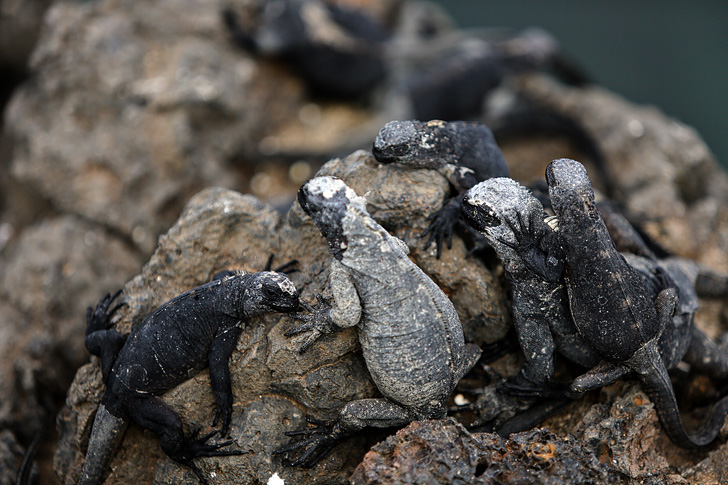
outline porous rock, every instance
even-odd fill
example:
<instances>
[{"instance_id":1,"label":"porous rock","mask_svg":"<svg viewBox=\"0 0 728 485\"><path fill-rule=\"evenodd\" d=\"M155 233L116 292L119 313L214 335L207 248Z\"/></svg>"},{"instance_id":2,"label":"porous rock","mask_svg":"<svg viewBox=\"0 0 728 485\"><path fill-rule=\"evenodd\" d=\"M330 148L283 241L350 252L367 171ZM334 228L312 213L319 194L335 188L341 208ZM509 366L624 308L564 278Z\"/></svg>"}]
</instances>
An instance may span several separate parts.
<instances>
[{"instance_id":1,"label":"porous rock","mask_svg":"<svg viewBox=\"0 0 728 485\"><path fill-rule=\"evenodd\" d=\"M618 385L605 391L612 394L610 404L598 403L592 406L575 429L575 436L587 449L591 449L595 454L629 477L636 479L641 479L660 474L667 474L670 470L666 458L658 452L657 444L660 439L660 425L653 405L636 383Z\"/></svg>"},{"instance_id":2,"label":"porous rock","mask_svg":"<svg viewBox=\"0 0 728 485\"><path fill-rule=\"evenodd\" d=\"M581 446L571 437L562 438L540 427L506 439L491 433L471 433L451 418L443 420L419 421L411 424L372 448L366 455L351 477L351 484L373 484L396 483L408 484L527 483L557 484L564 483L584 484L591 483L620 483L622 479L619 474L597 460L595 456Z\"/></svg>"}]
</instances>

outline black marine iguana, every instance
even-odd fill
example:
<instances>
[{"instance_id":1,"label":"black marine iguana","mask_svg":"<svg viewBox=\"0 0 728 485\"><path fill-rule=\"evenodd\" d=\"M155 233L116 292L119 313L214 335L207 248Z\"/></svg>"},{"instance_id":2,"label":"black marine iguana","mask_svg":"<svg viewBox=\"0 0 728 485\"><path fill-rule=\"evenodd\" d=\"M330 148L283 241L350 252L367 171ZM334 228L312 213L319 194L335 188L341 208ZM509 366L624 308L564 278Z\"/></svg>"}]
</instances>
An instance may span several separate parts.
<instances>
[{"instance_id":1,"label":"black marine iguana","mask_svg":"<svg viewBox=\"0 0 728 485\"><path fill-rule=\"evenodd\" d=\"M222 11L223 20L237 44L248 51L261 56L284 58L295 67L314 92L325 95L347 98L365 95L385 78L385 58L383 50L389 35L375 19L361 11L318 0L266 0L258 3L256 27L247 31L240 23L234 11L228 8Z\"/></svg>"},{"instance_id":2,"label":"black marine iguana","mask_svg":"<svg viewBox=\"0 0 728 485\"><path fill-rule=\"evenodd\" d=\"M496 426L513 411L526 409L535 398L560 397L564 390L561 383L552 382L554 349L582 367L591 368L600 360L598 354L578 333L571 319L562 275L564 256L557 238L558 220L554 217L547 217L539 200L524 187L512 179L495 178L480 183L466 193L462 206L463 216L470 225L482 233L501 259L506 277L511 282L514 324L526 362L517 376L499 385L499 389L514 399L487 391L489 398L503 401L500 410L480 399L466 409L486 412L476 423L491 422L497 412ZM728 355L699 329L693 326L693 317L698 305L696 289L705 296L728 296L728 277L710 272L693 261L674 257L659 260L625 218L611 206L600 203L599 207L618 250L637 254L622 254L644 280L650 298L654 300L662 289L668 286L675 287L679 294L677 311L662 333L658 345L661 356L667 368L672 369L682 360L718 381L725 381L728 377ZM524 422L538 422L547 415L529 417L521 423L513 421L505 425L510 431L519 431ZM554 412L559 408L552 402L546 412Z\"/></svg>"},{"instance_id":3,"label":"black marine iguana","mask_svg":"<svg viewBox=\"0 0 728 485\"><path fill-rule=\"evenodd\" d=\"M507 177L509 173L506 161L489 128L483 123L459 121L447 122L436 120L425 122L411 120L407 121L391 121L381 128L373 144L372 153L379 163L394 163L415 168L428 168L438 170L450 181L457 195L444 202L443 207L430 217L431 223L423 235L429 234L425 249L435 240L438 259L444 239L450 249L453 229L460 217L460 208L464 193L479 182L494 177Z\"/></svg>"},{"instance_id":4,"label":"black marine iguana","mask_svg":"<svg viewBox=\"0 0 728 485\"><path fill-rule=\"evenodd\" d=\"M484 235L501 260L506 278L510 283L512 294L512 309L514 324L526 362L514 381L523 385L545 389L553 376L553 354L556 349L570 360L586 368L592 368L600 360L594 349L579 335L569 312L566 289L562 277L564 261L563 254L551 250L547 256L545 252L554 236L553 230L547 223L547 217L541 204L524 186L509 178L492 178L475 186L464 195L462 213L467 223Z\"/></svg>"},{"instance_id":5,"label":"black marine iguana","mask_svg":"<svg viewBox=\"0 0 728 485\"><path fill-rule=\"evenodd\" d=\"M673 389L659 346L660 338L678 308L678 289L673 286L663 287L654 299L644 277L619 254L596 207L594 193L585 169L580 163L569 159L559 159L551 162L545 171L552 205L559 221L559 239L563 247L566 265L564 274L572 317L581 336L597 351L603 362L575 380L570 388L575 393L603 386L628 373L635 373L640 379L647 394L654 405L664 430L675 444L688 448L706 445L715 439L728 412L728 398L724 398L715 405L701 430L696 433L688 433L683 426ZM682 342L663 342L676 347Z\"/></svg>"},{"instance_id":6,"label":"black marine iguana","mask_svg":"<svg viewBox=\"0 0 728 485\"><path fill-rule=\"evenodd\" d=\"M298 201L326 238L332 258L329 280L335 303L331 308L321 300L311 315L301 315L303 324L288 331L286 335L310 332L300 350L303 351L321 335L356 325L367 367L383 398L350 401L332 422L313 421L318 427L285 433L289 436L304 435L304 439L275 451L281 453L305 449L297 459L284 461L287 465L311 467L326 455L336 444L367 426L380 427L401 426L417 419L443 418L446 413L446 403L457 382L477 361L481 351L474 345L464 343L462 328L453 305L439 287L408 258L408 248L400 239L391 236L367 214L365 198L359 196L341 180L333 177L318 177L308 182L299 190Z\"/></svg>"},{"instance_id":7,"label":"black marine iguana","mask_svg":"<svg viewBox=\"0 0 728 485\"><path fill-rule=\"evenodd\" d=\"M299 308L298 292L285 274L268 271L249 273L225 271L217 274L212 282L185 292L161 306L143 320L126 339L112 327L110 320L124 302L109 308L122 291L101 298L94 311L88 308L85 344L90 353L100 357L106 391L100 403L92 429L80 484L95 484L101 482L109 461L124 433L126 423L130 420L158 434L162 449L170 458L191 468L203 483L207 483L201 471L192 460L199 457L232 455L245 453L237 450L219 450L234 441L208 444L208 440L217 434L227 435L231 420L233 400L228 362L245 323L252 318L273 312L292 312ZM221 423L221 429L200 437L194 434L185 438L181 419L158 396L187 380L207 366L218 408L212 426Z\"/></svg>"}]
</instances>

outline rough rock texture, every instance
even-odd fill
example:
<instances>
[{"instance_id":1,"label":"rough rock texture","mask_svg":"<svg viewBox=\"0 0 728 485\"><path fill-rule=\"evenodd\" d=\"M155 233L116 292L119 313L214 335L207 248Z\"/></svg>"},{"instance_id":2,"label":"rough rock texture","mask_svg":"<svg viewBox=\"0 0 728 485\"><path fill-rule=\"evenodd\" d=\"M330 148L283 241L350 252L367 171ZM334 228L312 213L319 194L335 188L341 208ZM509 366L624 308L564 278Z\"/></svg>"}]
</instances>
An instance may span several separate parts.
<instances>
[{"instance_id":1,"label":"rough rock texture","mask_svg":"<svg viewBox=\"0 0 728 485\"><path fill-rule=\"evenodd\" d=\"M331 419L347 401L376 395L376 389L367 374L354 329L323 338L301 356L297 351L298 342L282 335L292 325L290 317L270 316L255 322L245 331L231 360L235 401L231 435L239 445L252 453L236 457L202 461L202 467L222 482L266 481L274 472L295 484L315 479L338 484L348 476L368 447L364 438L350 439L310 471L281 467L279 458L272 458L271 451L287 442L282 431L304 427L303 415ZM140 274L124 287L124 299L128 302L117 328L125 332L160 304L185 290L207 281L217 271L227 268L260 270L271 253L280 263L296 257L302 270L290 276L307 300L326 288L330 254L317 229L296 203L285 218L253 197L218 188L205 190L192 199L175 225L160 240L159 246ZM368 152L359 151L342 160L336 159L325 165L318 174L337 174L362 194L369 188L372 215L420 245L416 236L426 223L425 216L442 205L447 181L435 171L411 171L395 166L379 166ZM56 468L64 483L76 482L94 413L103 390L97 363L82 366L70 390L66 406L59 419L61 439L55 460ZM469 298L476 298L487 311L498 330L508 328L504 292L481 263L466 260L463 242L457 239L457 248L435 268L438 280L455 299L468 288ZM108 483L120 483L129 480L194 481L194 474L163 456L153 435L131 430L115 460ZM164 396L188 424L210 424L214 403L206 371ZM473 318L483 309L458 307L464 318ZM433 252L416 252L416 260L433 264ZM412 220L411 213L423 216Z\"/></svg>"},{"instance_id":2,"label":"rough rock texture","mask_svg":"<svg viewBox=\"0 0 728 485\"><path fill-rule=\"evenodd\" d=\"M351 477L351 484L380 484L391 483L414 484L429 483L436 484L463 484L530 483L557 484L620 483L624 480L617 472L604 464L571 437L562 438L544 429L536 428L528 432L520 433L508 439L489 433L470 433L462 426L449 417L445 420L423 421L415 422L373 447L366 455Z\"/></svg>"},{"instance_id":3,"label":"rough rock texture","mask_svg":"<svg viewBox=\"0 0 728 485\"><path fill-rule=\"evenodd\" d=\"M22 443L28 444L41 429L49 413L55 413L73 376L74 369L89 359L83 344L83 318L87 304L97 299L99 294L119 287L142 265L139 255L122 241L112 236L104 229L72 216L62 216L45 220L28 228L18 237L18 241L4 254L0 272L0 386L0 429L12 431Z\"/></svg>"},{"instance_id":4,"label":"rough rock texture","mask_svg":"<svg viewBox=\"0 0 728 485\"><path fill-rule=\"evenodd\" d=\"M134 277L194 192L214 184L252 193L284 208L311 170L332 155L366 147L398 106L374 107L310 98L301 80L281 61L255 59L232 45L218 16L221 6L243 7L249 0L159 1L102 0L94 2L55 2L48 12L30 66L33 75L16 93L5 112L0 147L0 396L0 426L4 447L1 466L15 466L20 452L38 431L49 408L59 404L76 368L89 358L82 346L85 308ZM569 88L542 76L525 75L510 81L505 87L580 121L604 151L617 200L665 248L728 272L728 179L695 131L653 109L634 105L598 87ZM270 462L270 450L284 441L281 429L299 429L304 412L327 418L350 396L375 393L365 373L353 331L328 337L301 356L291 351L297 344L281 337L290 320L271 318L250 326L234 357L235 390L234 437L255 454L207 461L203 466L229 480L266 479L275 471L293 483L316 474L333 482L344 482L371 442L384 437L362 436L343 444L320 466L308 472L282 470L278 461ZM229 192L206 191L190 201L185 230L175 225L141 275L125 286L131 304L118 324L126 332L157 304L205 280L222 267L261 269L271 251L279 263L296 256L306 271L293 277L308 299L325 285L328 260L322 237L298 207L283 217L254 199ZM448 189L444 179L432 173L379 170L361 151L345 160L332 161L323 172L341 176L361 194L370 191L369 208L380 222L411 245L413 259L442 286L455 303L469 338L481 344L497 340L510 325L503 301L507 292L493 260L494 275L476 258L464 259L471 240L458 237L440 261L415 238ZM575 403L545 424L561 438L567 435L637 483L722 483L728 458L725 430L716 444L699 453L679 450L659 429L653 409L635 383L618 383ZM80 368L62 417L57 467L62 480L73 481L102 387L96 363ZM166 483L195 479L188 471L167 460L152 436L132 426L114 465L111 483L139 480ZM546 163L557 157L583 158L577 149L563 138L541 135L505 140L502 147L514 177L523 183L542 176ZM208 425L215 411L205 372L166 395L187 422ZM417 2L340 0L367 7L417 41L424 16L435 15ZM700 387L700 377L679 391L684 416L692 425L715 396ZM728 327L728 303L705 300L696 316L697 324L716 337ZM29 19L11 25L32 29L47 1L2 3L1 10ZM42 484L55 480L49 461L57 441L50 432L38 458ZM398 61L413 63L430 52L417 42L403 42ZM224 214L224 200L242 224L220 217L217 230L191 214ZM512 354L493 365L504 376L518 368L518 358ZM10 34L15 55L21 52L18 37L1 24L0 43ZM450 29L447 20L436 15L425 22L437 31ZM476 372L467 377L467 386L487 384L486 375ZM13 470L2 469L2 477L12 480ZM290 160L307 159L289 168ZM464 386L459 392L474 400ZM332 376L346 376L343 385Z\"/></svg>"},{"instance_id":5,"label":"rough rock texture","mask_svg":"<svg viewBox=\"0 0 728 485\"><path fill-rule=\"evenodd\" d=\"M182 201L207 184L236 180L221 164L233 152L232 137L223 135L231 129L240 137L241 127L265 124L254 116L263 109L244 109L254 98L246 95L254 80L255 67L242 56L220 48L213 35L222 35L215 2L186 9L183 2L172 1L150 4L111 2L78 4L62 2L54 4L45 21L54 27L45 30L30 64L37 75L20 89L7 108L6 121L16 146L10 170L17 181L34 189L61 211L77 213L122 232L147 252L152 248L157 234L174 219ZM40 115L42 111L55 112L53 118ZM200 143L199 137L212 138L214 142ZM138 10L138 16L125 15L128 10ZM177 22L163 22L167 16L174 16ZM197 29L198 36L182 35Z\"/></svg>"}]
</instances>

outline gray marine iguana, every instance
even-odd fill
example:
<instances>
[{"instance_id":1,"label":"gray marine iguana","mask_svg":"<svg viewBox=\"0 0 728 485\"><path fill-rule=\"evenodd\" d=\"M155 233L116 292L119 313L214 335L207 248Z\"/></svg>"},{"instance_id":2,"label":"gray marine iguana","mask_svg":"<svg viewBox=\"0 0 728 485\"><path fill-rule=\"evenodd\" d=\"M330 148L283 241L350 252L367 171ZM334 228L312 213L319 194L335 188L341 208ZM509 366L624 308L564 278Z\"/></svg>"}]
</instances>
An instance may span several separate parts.
<instances>
[{"instance_id":1,"label":"gray marine iguana","mask_svg":"<svg viewBox=\"0 0 728 485\"><path fill-rule=\"evenodd\" d=\"M681 419L674 392L659 346L660 338L679 308L678 289L670 284L663 285L654 299L643 277L617 250L597 209L593 190L584 165L570 159L559 159L551 162L545 171L552 205L559 221L559 240L564 252L565 265L564 274L572 317L579 333L598 353L603 362L572 382L571 392L581 392L602 386L628 373L635 373L642 383L643 388L654 405L663 428L672 441L681 447L692 448L708 444L715 439L728 412L728 397L723 398L713 408L702 428L698 432L690 433L686 431ZM675 346L682 344L677 341L664 343Z\"/></svg>"},{"instance_id":2,"label":"gray marine iguana","mask_svg":"<svg viewBox=\"0 0 728 485\"><path fill-rule=\"evenodd\" d=\"M91 354L100 357L103 378L106 388L94 420L80 484L95 484L101 482L111 457L124 434L126 423L132 421L158 435L162 449L170 458L191 468L203 484L208 482L193 460L199 457L235 455L245 452L219 449L234 443L230 440L214 444L207 443L215 434L227 435L230 427L233 400L228 362L244 326L250 319L272 312L293 312L299 308L299 298L297 290L285 274L271 271L252 273L224 271L215 275L213 281L183 293L159 307L139 324L126 339L112 327L111 318L125 303L110 307L122 291L103 297L94 309L88 308L85 344ZM197 432L185 437L181 419L159 396L190 378L205 367L209 367L211 385L218 405L213 425L221 424L221 429L200 437Z\"/></svg>"},{"instance_id":3,"label":"gray marine iguana","mask_svg":"<svg viewBox=\"0 0 728 485\"><path fill-rule=\"evenodd\" d=\"M395 163L414 168L427 168L437 170L450 181L457 195L445 201L441 209L430 216L431 223L422 236L430 235L424 246L426 249L434 240L439 258L444 239L450 249L453 229L460 218L460 207L465 192L479 182L494 177L506 177L510 174L506 161L490 129L483 123L459 121L446 122L439 120L424 122L413 120L406 121L390 121L381 128L373 144L372 153L379 163Z\"/></svg>"},{"instance_id":4,"label":"gray marine iguana","mask_svg":"<svg viewBox=\"0 0 728 485\"><path fill-rule=\"evenodd\" d=\"M304 449L297 459L283 461L286 465L311 467L327 454L336 444L367 426L378 427L402 426L414 420L442 418L446 413L446 403L457 382L478 360L480 349L472 344L465 344L461 325L453 305L439 287L408 258L408 248L401 240L388 234L367 212L365 199L359 196L341 180L333 177L318 177L304 184L298 193L298 201L326 238L332 258L329 280L335 303L331 307L319 297L319 305L309 308L311 315L301 315L302 324L287 331L288 336L310 332L299 351L305 351L319 336L348 327L357 326L364 359L373 380L383 397L348 402L333 421L309 420L318 427L285 433L289 436L302 435L304 439L275 451L279 454Z\"/></svg>"}]
</instances>

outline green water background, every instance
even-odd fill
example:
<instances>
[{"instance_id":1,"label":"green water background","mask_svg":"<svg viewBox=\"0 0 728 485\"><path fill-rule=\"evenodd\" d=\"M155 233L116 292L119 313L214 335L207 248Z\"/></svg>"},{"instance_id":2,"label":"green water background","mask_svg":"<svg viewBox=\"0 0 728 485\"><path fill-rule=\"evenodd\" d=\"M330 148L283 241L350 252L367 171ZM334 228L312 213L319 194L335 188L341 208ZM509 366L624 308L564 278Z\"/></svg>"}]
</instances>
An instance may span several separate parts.
<instances>
[{"instance_id":1,"label":"green water background","mask_svg":"<svg viewBox=\"0 0 728 485\"><path fill-rule=\"evenodd\" d=\"M553 34L568 54L580 63L595 82L635 103L655 105L665 113L695 128L701 135L722 165L728 167L728 1L646 0L614 0L610 1L566 0L542 1L532 0L494 1L481 0L439 0L439 4L454 18L459 28L500 27L523 28L538 25Z\"/></svg>"}]
</instances>

